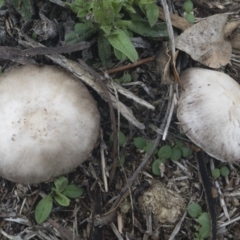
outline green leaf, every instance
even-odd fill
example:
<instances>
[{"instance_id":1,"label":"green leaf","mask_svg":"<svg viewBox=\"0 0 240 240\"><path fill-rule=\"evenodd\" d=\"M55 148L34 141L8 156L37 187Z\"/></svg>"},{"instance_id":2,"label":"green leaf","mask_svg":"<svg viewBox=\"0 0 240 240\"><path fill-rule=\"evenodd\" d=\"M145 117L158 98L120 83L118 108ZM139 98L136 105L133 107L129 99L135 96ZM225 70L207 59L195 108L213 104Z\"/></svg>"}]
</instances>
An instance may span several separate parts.
<instances>
[{"instance_id":1,"label":"green leaf","mask_svg":"<svg viewBox=\"0 0 240 240\"><path fill-rule=\"evenodd\" d=\"M104 36L106 37L110 35L112 30L112 27L110 26L101 26L100 28L102 29L105 35Z\"/></svg>"},{"instance_id":2,"label":"green leaf","mask_svg":"<svg viewBox=\"0 0 240 240\"><path fill-rule=\"evenodd\" d=\"M198 217L198 221L201 226L210 225L210 218L208 213L204 212Z\"/></svg>"},{"instance_id":3,"label":"green leaf","mask_svg":"<svg viewBox=\"0 0 240 240\"><path fill-rule=\"evenodd\" d=\"M193 14L192 13L188 13L184 16L186 20L190 23L194 23L195 22L195 18Z\"/></svg>"},{"instance_id":4,"label":"green leaf","mask_svg":"<svg viewBox=\"0 0 240 240\"><path fill-rule=\"evenodd\" d=\"M64 177L61 177L57 178L54 182L55 188L56 186L56 191L60 192L59 193L63 192L66 187L68 184L68 179Z\"/></svg>"},{"instance_id":5,"label":"green leaf","mask_svg":"<svg viewBox=\"0 0 240 240\"><path fill-rule=\"evenodd\" d=\"M115 79L114 79L117 83L122 84L123 83L127 83L131 82L132 78L133 77L129 74L124 74L121 78Z\"/></svg>"},{"instance_id":6,"label":"green leaf","mask_svg":"<svg viewBox=\"0 0 240 240\"><path fill-rule=\"evenodd\" d=\"M172 150L171 146L167 145L165 145L161 147L158 152L158 157L161 159L166 159L170 158L172 154Z\"/></svg>"},{"instance_id":7,"label":"green leaf","mask_svg":"<svg viewBox=\"0 0 240 240\"><path fill-rule=\"evenodd\" d=\"M114 9L114 10L116 16L120 11L122 7L123 3L123 1L121 0L112 0L112 5Z\"/></svg>"},{"instance_id":8,"label":"green leaf","mask_svg":"<svg viewBox=\"0 0 240 240\"><path fill-rule=\"evenodd\" d=\"M122 153L118 162L118 166L120 166L124 165L125 161L125 157Z\"/></svg>"},{"instance_id":9,"label":"green leaf","mask_svg":"<svg viewBox=\"0 0 240 240\"><path fill-rule=\"evenodd\" d=\"M208 225L201 226L201 228L199 229L199 233L201 237L201 239L202 239L210 237L211 232L211 228L210 224Z\"/></svg>"},{"instance_id":10,"label":"green leaf","mask_svg":"<svg viewBox=\"0 0 240 240\"><path fill-rule=\"evenodd\" d=\"M86 0L76 0L72 3L65 2L65 4L69 6L72 10L74 12L75 12L80 19L86 19L87 14L89 13L93 5L92 1Z\"/></svg>"},{"instance_id":11,"label":"green leaf","mask_svg":"<svg viewBox=\"0 0 240 240\"><path fill-rule=\"evenodd\" d=\"M222 167L220 170L221 175L224 177L228 176L229 174L230 173L228 168L226 167Z\"/></svg>"},{"instance_id":12,"label":"green leaf","mask_svg":"<svg viewBox=\"0 0 240 240\"><path fill-rule=\"evenodd\" d=\"M196 218L202 213L202 209L200 205L196 203L190 203L192 204L188 205L187 209L188 213L191 217Z\"/></svg>"},{"instance_id":13,"label":"green leaf","mask_svg":"<svg viewBox=\"0 0 240 240\"><path fill-rule=\"evenodd\" d=\"M190 13L191 12L193 8L193 4L191 0L188 0L184 2L183 5L184 10L188 13Z\"/></svg>"},{"instance_id":14,"label":"green leaf","mask_svg":"<svg viewBox=\"0 0 240 240\"><path fill-rule=\"evenodd\" d=\"M145 145L144 150L147 152L145 153L150 153L150 151L151 151L154 144L152 142L148 142L146 146ZM153 154L156 154L158 152L156 148Z\"/></svg>"},{"instance_id":15,"label":"green leaf","mask_svg":"<svg viewBox=\"0 0 240 240\"><path fill-rule=\"evenodd\" d=\"M174 140L175 143L175 147L182 148L184 145L183 141L178 139Z\"/></svg>"},{"instance_id":16,"label":"green leaf","mask_svg":"<svg viewBox=\"0 0 240 240\"><path fill-rule=\"evenodd\" d=\"M73 31L69 33L65 36L65 40L67 44L72 44L80 42L85 40L92 35L97 31L97 28L94 28L91 22L87 22L85 23L77 23L74 27L74 31Z\"/></svg>"},{"instance_id":17,"label":"green leaf","mask_svg":"<svg viewBox=\"0 0 240 240\"><path fill-rule=\"evenodd\" d=\"M120 131L118 134L119 138L119 146L123 147L126 142L126 137L124 133Z\"/></svg>"},{"instance_id":18,"label":"green leaf","mask_svg":"<svg viewBox=\"0 0 240 240\"><path fill-rule=\"evenodd\" d=\"M117 59L121 61L125 61L127 58L127 56L115 48L114 49L114 53Z\"/></svg>"},{"instance_id":19,"label":"green leaf","mask_svg":"<svg viewBox=\"0 0 240 240\"><path fill-rule=\"evenodd\" d=\"M0 8L1 8L4 2L4 0L0 0Z\"/></svg>"},{"instance_id":20,"label":"green leaf","mask_svg":"<svg viewBox=\"0 0 240 240\"><path fill-rule=\"evenodd\" d=\"M39 202L36 207L35 212L35 219L38 224L40 224L46 220L49 216L51 212L53 204L52 197L51 195L47 195L41 200Z\"/></svg>"},{"instance_id":21,"label":"green leaf","mask_svg":"<svg viewBox=\"0 0 240 240\"><path fill-rule=\"evenodd\" d=\"M154 3L150 3L152 4L148 4L144 5L144 6L146 13L148 21L151 27L153 27L157 22L159 14L159 10L158 6Z\"/></svg>"},{"instance_id":22,"label":"green leaf","mask_svg":"<svg viewBox=\"0 0 240 240\"><path fill-rule=\"evenodd\" d=\"M74 184L70 184L72 185L68 185L62 193L65 196L71 198L76 198L80 197L83 193L83 189L79 187Z\"/></svg>"},{"instance_id":23,"label":"green leaf","mask_svg":"<svg viewBox=\"0 0 240 240\"><path fill-rule=\"evenodd\" d=\"M30 20L33 14L31 10L32 10L31 7L31 0L11 0L12 3L17 12L22 16L25 21L26 21Z\"/></svg>"},{"instance_id":24,"label":"green leaf","mask_svg":"<svg viewBox=\"0 0 240 240\"><path fill-rule=\"evenodd\" d=\"M67 197L60 193L56 192L55 191L53 198L54 196L54 199L59 205L64 206L68 206L70 205L70 201Z\"/></svg>"},{"instance_id":25,"label":"green leaf","mask_svg":"<svg viewBox=\"0 0 240 240\"><path fill-rule=\"evenodd\" d=\"M220 176L220 170L217 168L213 169L211 172L213 177L215 178L219 178Z\"/></svg>"},{"instance_id":26,"label":"green leaf","mask_svg":"<svg viewBox=\"0 0 240 240\"><path fill-rule=\"evenodd\" d=\"M96 22L100 23L100 25L110 25L113 23L115 15L115 11L112 5L112 0L93 0L93 14Z\"/></svg>"},{"instance_id":27,"label":"green leaf","mask_svg":"<svg viewBox=\"0 0 240 240\"><path fill-rule=\"evenodd\" d=\"M123 53L133 62L137 61L138 57L138 55L133 45L130 40L124 32L123 30L117 29L111 35L107 37L111 45L118 50Z\"/></svg>"},{"instance_id":28,"label":"green leaf","mask_svg":"<svg viewBox=\"0 0 240 240\"><path fill-rule=\"evenodd\" d=\"M126 137L124 133L120 131L118 133L118 142L119 146L123 147L126 142ZM111 134L109 142L112 143L113 141L113 134Z\"/></svg>"},{"instance_id":29,"label":"green leaf","mask_svg":"<svg viewBox=\"0 0 240 240\"><path fill-rule=\"evenodd\" d=\"M182 148L181 146L182 156L183 157L187 158L190 157L192 154L192 149L188 147L184 146Z\"/></svg>"},{"instance_id":30,"label":"green leaf","mask_svg":"<svg viewBox=\"0 0 240 240\"><path fill-rule=\"evenodd\" d=\"M172 148L172 153L170 159L173 161L178 161L181 157L182 153L180 149L176 147Z\"/></svg>"},{"instance_id":31,"label":"green leaf","mask_svg":"<svg viewBox=\"0 0 240 240\"><path fill-rule=\"evenodd\" d=\"M154 161L152 165L152 170L153 174L157 175L158 176L162 175L161 174L161 172L159 168L160 166L161 163L162 165L162 161L159 159L158 159Z\"/></svg>"},{"instance_id":32,"label":"green leaf","mask_svg":"<svg viewBox=\"0 0 240 240\"><path fill-rule=\"evenodd\" d=\"M124 29L128 28L128 27L132 24L130 20L120 20L116 23L119 28Z\"/></svg>"},{"instance_id":33,"label":"green leaf","mask_svg":"<svg viewBox=\"0 0 240 240\"><path fill-rule=\"evenodd\" d=\"M128 27L131 31L132 31L143 36L150 37L167 37L168 35L166 23L161 23L156 25L152 27L150 27L148 21L142 20L132 20L131 23L133 24Z\"/></svg>"},{"instance_id":34,"label":"green leaf","mask_svg":"<svg viewBox=\"0 0 240 240\"><path fill-rule=\"evenodd\" d=\"M111 46L109 42L106 37L104 37L101 31L97 32L99 33L98 42L97 40L98 46L98 53L101 60L103 66L106 67L110 65L111 50Z\"/></svg>"},{"instance_id":35,"label":"green leaf","mask_svg":"<svg viewBox=\"0 0 240 240\"><path fill-rule=\"evenodd\" d=\"M147 144L146 139L145 139L141 137L136 137L138 138L134 138L134 146L138 149L144 149L144 148L146 145Z\"/></svg>"}]
</instances>

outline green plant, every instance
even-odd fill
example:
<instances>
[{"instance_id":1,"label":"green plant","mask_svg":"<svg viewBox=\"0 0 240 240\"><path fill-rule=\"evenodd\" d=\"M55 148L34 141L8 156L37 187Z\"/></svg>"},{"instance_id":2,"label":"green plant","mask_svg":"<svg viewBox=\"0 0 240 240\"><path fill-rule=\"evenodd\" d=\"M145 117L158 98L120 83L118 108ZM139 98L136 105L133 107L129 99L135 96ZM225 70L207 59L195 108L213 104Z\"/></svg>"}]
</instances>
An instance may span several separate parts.
<instances>
[{"instance_id":1,"label":"green plant","mask_svg":"<svg viewBox=\"0 0 240 240\"><path fill-rule=\"evenodd\" d=\"M161 164L163 164L162 160L159 159L155 160L152 164L152 170L153 174L157 175L158 176L162 175L161 174L160 167Z\"/></svg>"},{"instance_id":2,"label":"green plant","mask_svg":"<svg viewBox=\"0 0 240 240\"><path fill-rule=\"evenodd\" d=\"M77 186L73 184L68 185L68 180L64 177L60 177L54 181L54 186L49 194L47 195L41 200L38 203L35 210L35 219L38 224L39 224L45 221L49 216L52 210L54 200L56 201L55 202L62 206L69 206L70 202L70 198L76 198L80 197L83 193L83 190Z\"/></svg>"},{"instance_id":3,"label":"green plant","mask_svg":"<svg viewBox=\"0 0 240 240\"><path fill-rule=\"evenodd\" d=\"M67 44L76 43L85 40L97 32L98 53L103 65L107 65L111 56L111 48L113 48L116 57L121 60L128 58L134 63L138 58L138 55L133 45L130 40L130 37L135 33L149 37L167 37L167 29L165 23L157 23L159 11L157 6L153 0L76 0L71 3L65 3L76 13L80 23L76 24L73 31L66 35L65 40ZM144 19L146 15L147 20Z\"/></svg>"},{"instance_id":4,"label":"green plant","mask_svg":"<svg viewBox=\"0 0 240 240\"><path fill-rule=\"evenodd\" d=\"M212 176L215 178L219 178L220 176L220 170L217 168L214 169L210 172L212 172Z\"/></svg>"},{"instance_id":5,"label":"green plant","mask_svg":"<svg viewBox=\"0 0 240 240\"><path fill-rule=\"evenodd\" d=\"M115 79L114 79L118 84L127 83L128 83L132 81L132 78L130 74L124 74L121 78Z\"/></svg>"},{"instance_id":6,"label":"green plant","mask_svg":"<svg viewBox=\"0 0 240 240\"><path fill-rule=\"evenodd\" d=\"M193 23L195 22L195 18L192 12L193 8L193 4L191 0L186 0L183 4L183 9L185 10L186 14L185 13L185 18L188 22Z\"/></svg>"},{"instance_id":7,"label":"green plant","mask_svg":"<svg viewBox=\"0 0 240 240\"><path fill-rule=\"evenodd\" d=\"M219 178L220 176L220 175L224 177L228 176L229 174L229 169L226 167L222 167L221 169L217 168L213 169L212 172L212 176L215 178Z\"/></svg>"},{"instance_id":8,"label":"green plant","mask_svg":"<svg viewBox=\"0 0 240 240\"><path fill-rule=\"evenodd\" d=\"M123 147L126 142L126 137L124 133L120 131L118 133L118 143L120 147ZM109 141L111 145L113 142L113 134L111 134L110 137Z\"/></svg>"},{"instance_id":9,"label":"green plant","mask_svg":"<svg viewBox=\"0 0 240 240\"><path fill-rule=\"evenodd\" d=\"M197 231L195 234L194 240L201 240L209 237L210 235L211 227L210 218L208 213L202 211L202 209L200 205L196 203L192 203L188 206L187 210L189 215L193 218L197 218L197 222L199 223L199 226L196 227Z\"/></svg>"},{"instance_id":10,"label":"green plant","mask_svg":"<svg viewBox=\"0 0 240 240\"><path fill-rule=\"evenodd\" d=\"M138 149L144 149L144 147L145 147L147 143L146 139L145 139L141 137L136 137L138 138L134 138L134 146Z\"/></svg>"},{"instance_id":11,"label":"green plant","mask_svg":"<svg viewBox=\"0 0 240 240\"><path fill-rule=\"evenodd\" d=\"M160 175L160 171L159 168L160 164L161 164L165 163L167 159L171 159L173 161L177 161L182 157L189 158L192 154L192 149L186 146L185 146L183 142L179 140L175 140L175 142L174 146L171 146L167 144L162 146L159 150L157 148L153 154L157 154L158 158L158 159L153 162L152 166L152 170L153 174L158 175ZM153 146L153 142L149 142L145 139L141 137L136 137L138 138L134 138L134 144L136 148L143 150L148 153L150 152Z\"/></svg>"},{"instance_id":12,"label":"green plant","mask_svg":"<svg viewBox=\"0 0 240 240\"><path fill-rule=\"evenodd\" d=\"M31 0L10 0L10 1L13 5L16 10L17 11L18 11L21 16L22 16L25 21L26 21L30 20L33 14L32 15L31 6ZM0 0L0 4L1 6L1 2Z\"/></svg>"},{"instance_id":13,"label":"green plant","mask_svg":"<svg viewBox=\"0 0 240 240\"><path fill-rule=\"evenodd\" d=\"M224 177L228 176L229 174L229 169L226 167L222 167L220 170L221 175Z\"/></svg>"}]
</instances>

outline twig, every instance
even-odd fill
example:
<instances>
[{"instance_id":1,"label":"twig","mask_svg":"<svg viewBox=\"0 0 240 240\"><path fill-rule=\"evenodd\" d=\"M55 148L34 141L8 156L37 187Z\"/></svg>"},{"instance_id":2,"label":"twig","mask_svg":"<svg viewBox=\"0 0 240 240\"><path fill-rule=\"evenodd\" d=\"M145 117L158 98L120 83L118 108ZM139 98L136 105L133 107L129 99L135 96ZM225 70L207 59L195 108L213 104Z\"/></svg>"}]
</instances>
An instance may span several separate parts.
<instances>
[{"instance_id":1,"label":"twig","mask_svg":"<svg viewBox=\"0 0 240 240\"><path fill-rule=\"evenodd\" d=\"M108 185L106 173L106 160L104 154L104 150L106 147L104 143L103 137L103 133L101 128L100 135L100 142L101 140L100 147L101 162L102 170L102 175L103 181L105 192L108 192Z\"/></svg>"},{"instance_id":2,"label":"twig","mask_svg":"<svg viewBox=\"0 0 240 240\"><path fill-rule=\"evenodd\" d=\"M113 222L111 222L110 225L114 233L118 240L124 240L120 233L119 232L117 228Z\"/></svg>"},{"instance_id":3,"label":"twig","mask_svg":"<svg viewBox=\"0 0 240 240\"><path fill-rule=\"evenodd\" d=\"M127 83L123 83L120 85L124 87L127 86L134 86L138 85L142 87L145 92L153 99L155 98L154 94L152 92L148 87L149 86L146 86L143 82L139 81L135 81L133 82Z\"/></svg>"},{"instance_id":4,"label":"twig","mask_svg":"<svg viewBox=\"0 0 240 240\"><path fill-rule=\"evenodd\" d=\"M66 5L63 1L59 0L48 0L51 2L59 6L66 8Z\"/></svg>"},{"instance_id":5,"label":"twig","mask_svg":"<svg viewBox=\"0 0 240 240\"><path fill-rule=\"evenodd\" d=\"M219 228L225 227L231 224L240 220L240 216L238 217L233 219L220 225Z\"/></svg>"},{"instance_id":6,"label":"twig","mask_svg":"<svg viewBox=\"0 0 240 240\"><path fill-rule=\"evenodd\" d=\"M161 0L162 3L165 16L165 20L166 20L167 27L170 43L171 53L172 59L174 59L175 53L175 41L173 29L171 20L169 11L168 6L166 0Z\"/></svg>"},{"instance_id":7,"label":"twig","mask_svg":"<svg viewBox=\"0 0 240 240\"><path fill-rule=\"evenodd\" d=\"M105 71L109 74L110 74L122 71L136 67L143 64L154 60L155 56L151 56L153 57L147 57L149 58L142 59L134 63L133 63L123 66L112 69Z\"/></svg>"},{"instance_id":8,"label":"twig","mask_svg":"<svg viewBox=\"0 0 240 240\"><path fill-rule=\"evenodd\" d=\"M176 236L180 230L182 223L184 220L187 214L187 212L186 210L180 220L175 227L168 240L174 240Z\"/></svg>"},{"instance_id":9,"label":"twig","mask_svg":"<svg viewBox=\"0 0 240 240\"><path fill-rule=\"evenodd\" d=\"M134 100L137 103L143 106L144 106L149 109L154 110L155 110L155 107L151 104L150 104L144 100L138 97L134 94L128 90L122 87L122 86L111 80L111 84L107 84L108 87L112 89L113 87L114 85L114 87L118 92L127 97L130 99Z\"/></svg>"},{"instance_id":10,"label":"twig","mask_svg":"<svg viewBox=\"0 0 240 240\"><path fill-rule=\"evenodd\" d=\"M170 110L168 116L167 121L163 134L162 140L165 141L167 136L168 131L173 114L174 110L174 109L177 103L176 93L173 93L173 96L171 100ZM172 86L171 84L170 88Z\"/></svg>"}]
</instances>

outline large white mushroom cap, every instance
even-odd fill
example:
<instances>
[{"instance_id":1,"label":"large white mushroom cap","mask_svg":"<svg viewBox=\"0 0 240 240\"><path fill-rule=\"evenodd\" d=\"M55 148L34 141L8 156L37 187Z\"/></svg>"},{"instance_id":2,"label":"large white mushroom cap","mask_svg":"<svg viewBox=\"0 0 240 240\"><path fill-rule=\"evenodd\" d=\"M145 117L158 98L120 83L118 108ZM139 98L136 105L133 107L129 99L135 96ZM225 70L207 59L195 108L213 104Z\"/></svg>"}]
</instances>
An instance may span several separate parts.
<instances>
[{"instance_id":1,"label":"large white mushroom cap","mask_svg":"<svg viewBox=\"0 0 240 240\"><path fill-rule=\"evenodd\" d=\"M36 183L49 180L54 177L71 171L87 159L95 145L98 137L100 116L94 100L84 85L78 80L64 71L56 67L44 66L40 67L34 66L16 67L0 77L0 175L7 179L17 182L28 183Z\"/></svg>"},{"instance_id":2,"label":"large white mushroom cap","mask_svg":"<svg viewBox=\"0 0 240 240\"><path fill-rule=\"evenodd\" d=\"M180 98L178 103L177 116L180 122L181 127L186 134L194 143L200 147L211 156L222 161L226 161L231 162L236 161L240 161L240 88L239 84L226 74L216 71L197 68L191 68L181 73L181 80L183 89L180 94Z\"/></svg>"}]
</instances>

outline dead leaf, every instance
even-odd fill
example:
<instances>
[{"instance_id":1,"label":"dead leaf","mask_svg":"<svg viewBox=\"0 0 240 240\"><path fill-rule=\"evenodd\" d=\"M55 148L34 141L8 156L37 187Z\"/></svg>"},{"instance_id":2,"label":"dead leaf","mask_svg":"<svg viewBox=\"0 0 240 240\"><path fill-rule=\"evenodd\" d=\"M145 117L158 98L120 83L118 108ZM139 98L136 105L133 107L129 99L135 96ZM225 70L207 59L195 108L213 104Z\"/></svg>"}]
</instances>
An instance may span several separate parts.
<instances>
[{"instance_id":1,"label":"dead leaf","mask_svg":"<svg viewBox=\"0 0 240 240\"><path fill-rule=\"evenodd\" d=\"M240 25L240 21L239 20L237 21L233 21L226 24L224 28L224 37L226 38L230 36L238 27Z\"/></svg>"},{"instance_id":2,"label":"dead leaf","mask_svg":"<svg viewBox=\"0 0 240 240\"><path fill-rule=\"evenodd\" d=\"M159 53L157 54L155 59L156 63L156 68L157 74L161 76L161 83L164 85L169 85L173 83L173 79L171 74L170 73L170 64L171 58L169 54L168 53L169 50L167 45L169 44L166 41L159 50Z\"/></svg>"},{"instance_id":3,"label":"dead leaf","mask_svg":"<svg viewBox=\"0 0 240 240\"><path fill-rule=\"evenodd\" d=\"M173 26L179 29L184 30L190 27L191 25L186 19L172 13L170 13L170 15L171 21ZM159 7L159 18L165 21L166 20L165 15L163 9Z\"/></svg>"},{"instance_id":4,"label":"dead leaf","mask_svg":"<svg viewBox=\"0 0 240 240\"><path fill-rule=\"evenodd\" d=\"M240 50L240 33L235 34L231 39L230 42L232 46L232 48L234 48Z\"/></svg>"},{"instance_id":5,"label":"dead leaf","mask_svg":"<svg viewBox=\"0 0 240 240\"><path fill-rule=\"evenodd\" d=\"M203 64L212 68L219 68L229 63L231 56L232 48L230 43L224 39L224 27L226 23L228 18L228 14L218 14L207 18L185 30L180 36L176 38L176 48L177 48L187 53L195 60Z\"/></svg>"}]
</instances>

